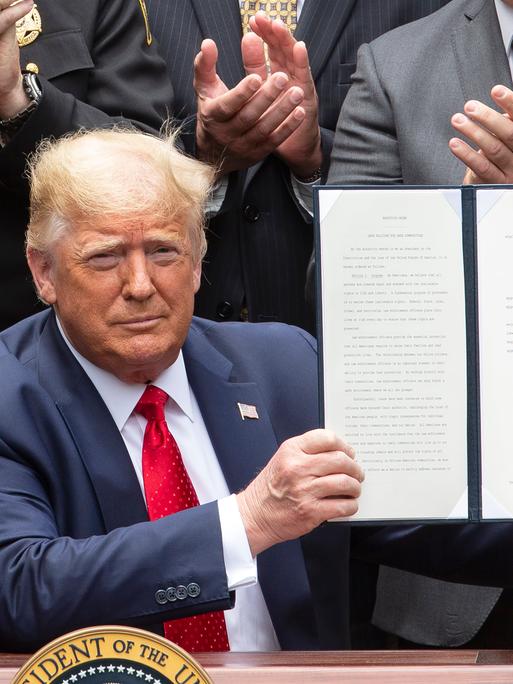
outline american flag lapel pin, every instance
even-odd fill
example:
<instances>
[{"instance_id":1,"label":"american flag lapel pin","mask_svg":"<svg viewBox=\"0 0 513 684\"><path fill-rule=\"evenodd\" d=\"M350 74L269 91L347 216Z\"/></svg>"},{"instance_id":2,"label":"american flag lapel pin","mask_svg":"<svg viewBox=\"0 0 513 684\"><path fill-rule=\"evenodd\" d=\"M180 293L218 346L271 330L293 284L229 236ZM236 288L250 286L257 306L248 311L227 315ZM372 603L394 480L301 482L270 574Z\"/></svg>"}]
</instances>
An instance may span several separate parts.
<instances>
[{"instance_id":1,"label":"american flag lapel pin","mask_svg":"<svg viewBox=\"0 0 513 684\"><path fill-rule=\"evenodd\" d=\"M237 404L242 420L251 419L259 419L259 417L256 406L238 402Z\"/></svg>"}]
</instances>

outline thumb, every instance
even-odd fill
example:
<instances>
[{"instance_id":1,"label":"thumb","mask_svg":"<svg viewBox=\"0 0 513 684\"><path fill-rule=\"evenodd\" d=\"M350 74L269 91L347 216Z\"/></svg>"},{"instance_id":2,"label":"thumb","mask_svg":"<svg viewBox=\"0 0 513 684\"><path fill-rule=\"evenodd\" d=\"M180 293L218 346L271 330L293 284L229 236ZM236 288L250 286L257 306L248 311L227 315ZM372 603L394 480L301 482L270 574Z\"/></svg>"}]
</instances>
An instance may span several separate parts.
<instances>
[{"instance_id":1,"label":"thumb","mask_svg":"<svg viewBox=\"0 0 513 684\"><path fill-rule=\"evenodd\" d=\"M218 50L215 42L210 39L206 39L202 42L200 51L197 55L194 62L194 87L198 95L208 96L209 88L217 84L218 80L216 69L218 54Z\"/></svg>"}]
</instances>

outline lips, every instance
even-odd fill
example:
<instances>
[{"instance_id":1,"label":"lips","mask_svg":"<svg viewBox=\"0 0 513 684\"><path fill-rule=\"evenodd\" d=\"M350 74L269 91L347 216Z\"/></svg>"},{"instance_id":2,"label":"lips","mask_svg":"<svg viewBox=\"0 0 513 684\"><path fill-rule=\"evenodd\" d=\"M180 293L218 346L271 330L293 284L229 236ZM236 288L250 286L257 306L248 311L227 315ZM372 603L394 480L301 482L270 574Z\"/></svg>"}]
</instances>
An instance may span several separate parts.
<instances>
[{"instance_id":1,"label":"lips","mask_svg":"<svg viewBox=\"0 0 513 684\"><path fill-rule=\"evenodd\" d=\"M162 317L157 315L153 315L151 316L147 316L130 319L128 319L121 322L127 324L136 323L140 323L158 319Z\"/></svg>"},{"instance_id":2,"label":"lips","mask_svg":"<svg viewBox=\"0 0 513 684\"><path fill-rule=\"evenodd\" d=\"M149 327L159 322L163 317L159 315L144 315L146 316L137 317L129 319L119 321L117 324L119 325L132 327L136 328L141 327Z\"/></svg>"}]
</instances>

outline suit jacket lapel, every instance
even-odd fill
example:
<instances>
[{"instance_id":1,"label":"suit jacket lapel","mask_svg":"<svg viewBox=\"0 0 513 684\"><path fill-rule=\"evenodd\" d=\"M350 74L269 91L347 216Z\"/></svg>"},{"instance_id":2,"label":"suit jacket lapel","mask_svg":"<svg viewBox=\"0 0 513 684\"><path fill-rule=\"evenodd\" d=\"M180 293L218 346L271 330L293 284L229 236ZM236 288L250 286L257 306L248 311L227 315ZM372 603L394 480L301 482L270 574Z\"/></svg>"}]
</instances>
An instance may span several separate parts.
<instances>
[{"instance_id":1,"label":"suit jacket lapel","mask_svg":"<svg viewBox=\"0 0 513 684\"><path fill-rule=\"evenodd\" d=\"M493 85L500 83L512 88L511 74L503 43L494 3L489 0L472 0L464 4L460 25L452 32L451 39L457 64L460 81L465 100L476 99L498 109L490 96L490 90Z\"/></svg>"},{"instance_id":2,"label":"suit jacket lapel","mask_svg":"<svg viewBox=\"0 0 513 684\"><path fill-rule=\"evenodd\" d=\"M147 511L137 478L122 438L107 408L86 374L70 352L59 331L53 313L49 317L40 340L39 369L40 382L53 398L72 436L95 490L104 521L106 531L147 520Z\"/></svg>"},{"instance_id":3,"label":"suit jacket lapel","mask_svg":"<svg viewBox=\"0 0 513 684\"><path fill-rule=\"evenodd\" d=\"M219 51L218 74L229 88L234 87L245 75L242 63L240 44L242 33L240 9L236 0L190 0L200 26L202 34L205 38L211 38L216 42Z\"/></svg>"},{"instance_id":4,"label":"suit jacket lapel","mask_svg":"<svg viewBox=\"0 0 513 684\"><path fill-rule=\"evenodd\" d=\"M305 42L309 52L310 64L314 80L317 79L333 50L340 35L347 23L356 0L306 0L302 10L295 34L296 38Z\"/></svg>"},{"instance_id":5,"label":"suit jacket lapel","mask_svg":"<svg viewBox=\"0 0 513 684\"><path fill-rule=\"evenodd\" d=\"M188 378L199 405L214 448L230 490L235 493L245 487L266 464L278 446L265 401L256 383L238 382L233 364L217 351L203 335L192 327L183 350ZM299 541L294 541L273 547L259 556L258 563L260 584L279 640L282 648L306 648L316 642L315 623L306 569ZM242 420L238 406L239 402L257 407L258 419ZM291 606L297 606L297 612L291 617Z\"/></svg>"},{"instance_id":6,"label":"suit jacket lapel","mask_svg":"<svg viewBox=\"0 0 513 684\"><path fill-rule=\"evenodd\" d=\"M278 447L275 435L266 408L266 404L256 383L238 382L233 378L234 371L232 362L215 349L204 336L193 327L190 331L183 351L188 378L197 400L207 429L230 491L239 491L246 486L265 465ZM242 420L238 403L256 406L259 418Z\"/></svg>"}]
</instances>

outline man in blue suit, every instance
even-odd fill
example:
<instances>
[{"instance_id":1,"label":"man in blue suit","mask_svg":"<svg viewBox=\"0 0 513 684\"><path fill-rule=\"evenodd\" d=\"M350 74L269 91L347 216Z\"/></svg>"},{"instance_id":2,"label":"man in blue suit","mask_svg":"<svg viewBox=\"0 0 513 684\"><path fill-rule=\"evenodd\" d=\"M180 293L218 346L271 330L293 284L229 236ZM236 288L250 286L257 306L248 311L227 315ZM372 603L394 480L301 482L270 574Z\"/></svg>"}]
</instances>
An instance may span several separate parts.
<instances>
[{"instance_id":1,"label":"man in blue suit","mask_svg":"<svg viewBox=\"0 0 513 684\"><path fill-rule=\"evenodd\" d=\"M347 531L317 526L326 519L354 514L363 475L350 447L329 431L317 430L316 355L311 338L301 330L280 325L223 325L191 318L204 250L202 210L213 177L210 168L177 152L172 143L133 131L96 131L45 144L32 164L31 217L27 238L27 257L40 298L53 307L16 325L0 335L0 372L2 379L0 433L0 650L29 650L70 629L101 623L131 624L162 632L180 617L183 630L200 629L193 615L220 611L231 650L334 648L346 646L347 587L340 582L347 560ZM156 502L165 509L185 488L201 503L168 515L154 514ZM146 414L139 407L148 390L167 397L160 414ZM173 478L175 465L181 478L172 491L163 491L160 478L151 489L152 471L163 466L163 476ZM218 650L203 631L196 650ZM184 644L179 626L176 641Z\"/></svg>"}]
</instances>

